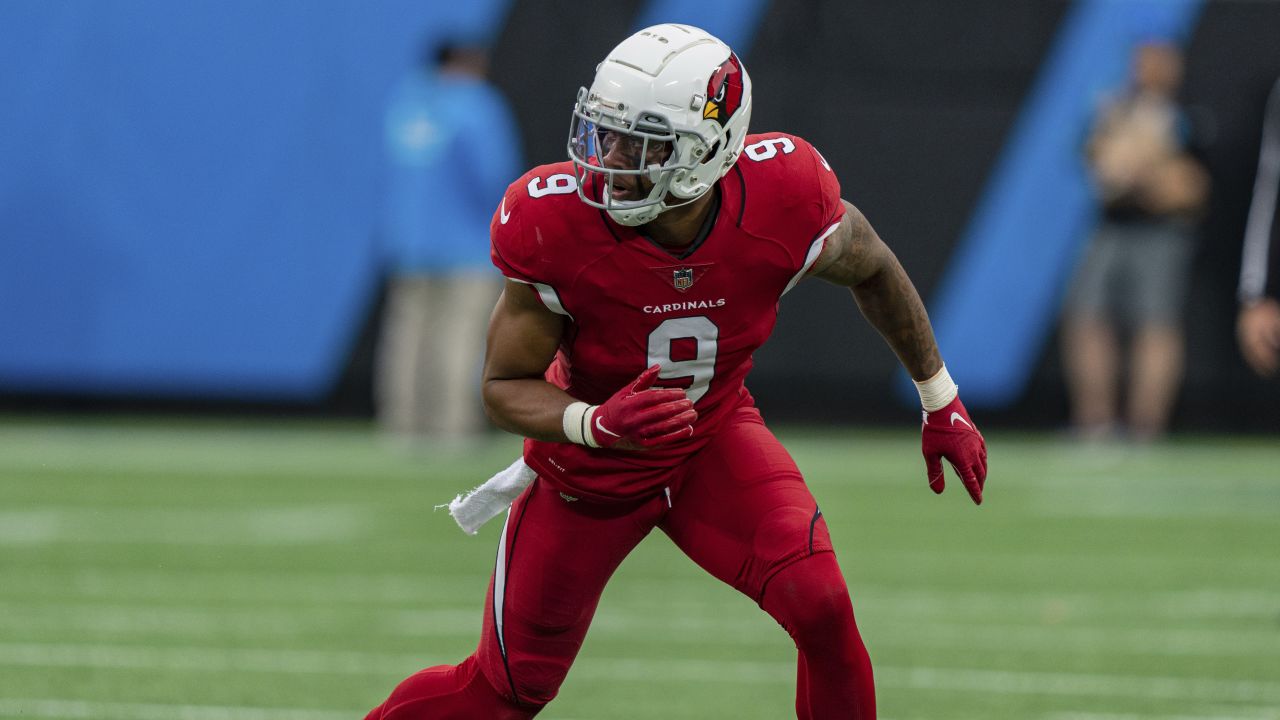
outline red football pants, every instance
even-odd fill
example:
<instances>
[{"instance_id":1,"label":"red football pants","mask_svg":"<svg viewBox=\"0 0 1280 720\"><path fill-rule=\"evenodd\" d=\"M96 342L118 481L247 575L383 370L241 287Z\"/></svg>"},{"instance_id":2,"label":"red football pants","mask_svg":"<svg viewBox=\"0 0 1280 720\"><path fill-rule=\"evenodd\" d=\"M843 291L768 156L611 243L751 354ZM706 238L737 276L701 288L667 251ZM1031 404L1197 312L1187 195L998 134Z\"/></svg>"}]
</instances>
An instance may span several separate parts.
<instances>
[{"instance_id":1,"label":"red football pants","mask_svg":"<svg viewBox=\"0 0 1280 720\"><path fill-rule=\"evenodd\" d=\"M667 492L646 500L608 505L568 499L540 478L515 502L507 518L486 603L483 632L477 652L457 666L430 667L405 680L366 720L514 720L533 717L555 696L581 646L604 587L623 559L655 527L661 528L697 565L752 598L790 633L799 651L796 711L800 720L872 720L876 716L871 664L856 627L848 592L832 551L826 524L791 457L750 407L731 419L708 446L680 468Z\"/></svg>"}]
</instances>

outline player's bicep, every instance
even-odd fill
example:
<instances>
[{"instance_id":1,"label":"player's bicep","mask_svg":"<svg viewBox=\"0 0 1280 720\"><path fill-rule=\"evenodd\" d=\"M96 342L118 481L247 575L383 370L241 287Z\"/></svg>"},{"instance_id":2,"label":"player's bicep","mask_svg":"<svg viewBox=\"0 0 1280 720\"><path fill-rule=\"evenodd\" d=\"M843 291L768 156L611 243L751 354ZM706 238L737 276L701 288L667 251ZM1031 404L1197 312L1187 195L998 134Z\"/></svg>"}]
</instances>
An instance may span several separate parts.
<instances>
[{"instance_id":1,"label":"player's bicep","mask_svg":"<svg viewBox=\"0 0 1280 720\"><path fill-rule=\"evenodd\" d=\"M844 216L839 226L829 237L811 270L810 274L838 285L851 287L860 283L882 269L891 257L891 253L878 236L865 217L854 205L842 200L845 208Z\"/></svg>"},{"instance_id":2,"label":"player's bicep","mask_svg":"<svg viewBox=\"0 0 1280 720\"><path fill-rule=\"evenodd\" d=\"M530 378L540 378L554 359L565 328L565 318L544 306L533 287L523 283L507 280L490 320L484 369L484 381Z\"/></svg>"}]
</instances>

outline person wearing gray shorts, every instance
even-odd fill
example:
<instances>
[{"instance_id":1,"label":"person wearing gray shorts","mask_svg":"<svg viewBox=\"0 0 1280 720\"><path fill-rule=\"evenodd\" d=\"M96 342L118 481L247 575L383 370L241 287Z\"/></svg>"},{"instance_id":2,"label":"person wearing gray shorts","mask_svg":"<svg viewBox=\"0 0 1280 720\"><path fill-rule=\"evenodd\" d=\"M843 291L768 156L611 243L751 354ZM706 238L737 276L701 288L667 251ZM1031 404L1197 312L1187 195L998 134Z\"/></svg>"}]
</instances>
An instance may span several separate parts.
<instances>
[{"instance_id":1,"label":"person wearing gray shorts","mask_svg":"<svg viewBox=\"0 0 1280 720\"><path fill-rule=\"evenodd\" d=\"M1170 220L1135 223L1102 222L1093 236L1067 303L1067 313L1078 318L1112 319L1129 329L1152 325L1176 326L1180 324L1185 304L1194 249L1194 228L1187 223Z\"/></svg>"},{"instance_id":2,"label":"person wearing gray shorts","mask_svg":"<svg viewBox=\"0 0 1280 720\"><path fill-rule=\"evenodd\" d=\"M1088 158L1102 206L1102 218L1085 251L1064 307L1062 346L1074 431L1086 439L1104 439L1124 435L1139 442L1155 439L1165 434L1184 369L1183 315L1194 252L1194 220L1207 200L1208 176L1189 151L1189 133L1185 118L1174 99L1181 80L1181 53L1171 44L1151 43L1136 48L1131 87L1103 108L1089 142ZM1123 424L1120 420L1121 381L1127 370Z\"/></svg>"}]
</instances>

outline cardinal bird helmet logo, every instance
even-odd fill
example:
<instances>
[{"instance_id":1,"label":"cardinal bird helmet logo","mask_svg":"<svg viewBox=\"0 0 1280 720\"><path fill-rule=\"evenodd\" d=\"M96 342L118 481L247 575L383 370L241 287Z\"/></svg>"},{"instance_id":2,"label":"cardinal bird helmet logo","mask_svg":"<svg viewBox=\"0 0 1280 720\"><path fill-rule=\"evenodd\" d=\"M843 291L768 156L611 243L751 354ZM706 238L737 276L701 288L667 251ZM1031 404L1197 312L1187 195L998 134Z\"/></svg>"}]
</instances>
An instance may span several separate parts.
<instances>
[{"instance_id":1,"label":"cardinal bird helmet logo","mask_svg":"<svg viewBox=\"0 0 1280 720\"><path fill-rule=\"evenodd\" d=\"M740 63L735 53L730 53L729 58L722 63L711 76L707 88L707 100L703 108L703 119L713 119L723 127L740 107L743 95L743 75Z\"/></svg>"}]
</instances>

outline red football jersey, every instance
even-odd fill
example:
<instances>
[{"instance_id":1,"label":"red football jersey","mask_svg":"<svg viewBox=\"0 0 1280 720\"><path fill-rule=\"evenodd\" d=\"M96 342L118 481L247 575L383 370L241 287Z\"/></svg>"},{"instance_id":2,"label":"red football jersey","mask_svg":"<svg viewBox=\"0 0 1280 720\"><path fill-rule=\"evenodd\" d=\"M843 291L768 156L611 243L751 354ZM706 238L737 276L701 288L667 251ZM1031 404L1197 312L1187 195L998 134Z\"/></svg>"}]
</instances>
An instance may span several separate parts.
<instances>
[{"instance_id":1,"label":"red football jersey","mask_svg":"<svg viewBox=\"0 0 1280 720\"><path fill-rule=\"evenodd\" d=\"M594 449L574 444L526 441L525 460L540 475L570 494L598 499L626 499L661 490L669 471L702 447L734 408L754 403L743 382L752 365L752 353L763 344L775 326L778 300L805 275L843 216L838 180L820 154L802 138L780 133L749 135L738 163L718 182L719 202L710 230L693 245L674 254L643 235L638 229L617 224L603 211L586 205L578 197L573 164L566 162L536 167L509 187L491 223L492 260L507 278L533 286L547 308L571 320L547 379L581 401L599 405L650 365L661 365L659 386L685 388L699 413L691 438L647 452Z\"/></svg>"}]
</instances>

